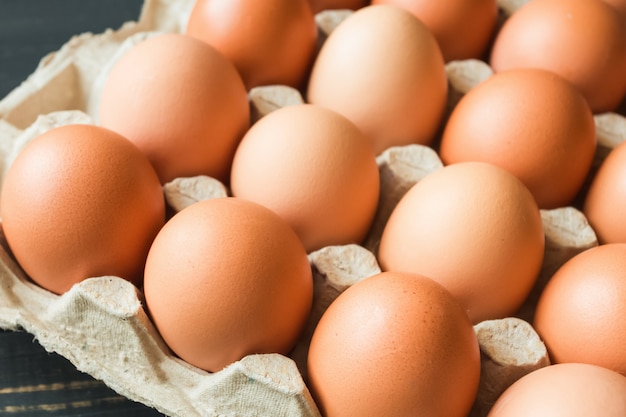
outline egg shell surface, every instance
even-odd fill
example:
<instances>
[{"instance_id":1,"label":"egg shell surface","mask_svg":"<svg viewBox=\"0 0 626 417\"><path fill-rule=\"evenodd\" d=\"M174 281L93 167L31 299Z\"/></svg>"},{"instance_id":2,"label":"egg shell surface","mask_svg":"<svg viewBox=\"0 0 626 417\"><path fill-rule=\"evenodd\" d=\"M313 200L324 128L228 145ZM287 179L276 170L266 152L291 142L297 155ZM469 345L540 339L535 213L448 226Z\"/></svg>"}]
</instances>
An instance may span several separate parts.
<instances>
[{"instance_id":1,"label":"egg shell surface","mask_svg":"<svg viewBox=\"0 0 626 417\"><path fill-rule=\"evenodd\" d=\"M626 271L626 244L620 243L602 245L588 249L572 258L567 262L553 275L541 295L537 305L533 326L546 345L553 363L574 362L589 363L605 367L626 375L626 353L623 348L626 337L626 282L624 278Z\"/></svg>"},{"instance_id":2,"label":"egg shell surface","mask_svg":"<svg viewBox=\"0 0 626 417\"><path fill-rule=\"evenodd\" d=\"M174 353L188 363L211 372L216 372L249 354L264 353L288 353L295 343L310 313L313 289L312 272L304 247L291 227L271 210L252 202L232 197L224 197L197 202L179 212L169 220L154 240L146 261L144 291L148 311L161 336Z\"/></svg>"},{"instance_id":3,"label":"egg shell surface","mask_svg":"<svg viewBox=\"0 0 626 417\"><path fill-rule=\"evenodd\" d=\"M165 222L165 205L163 193L156 172L144 154L125 138L114 132L97 126L72 124L50 129L28 143L10 166L4 179L0 199L0 213L2 224L10 249L25 272L39 285L57 294L67 292L72 285L90 277L110 275L119 276L140 287L145 260L152 241Z\"/></svg>"},{"instance_id":4,"label":"egg shell surface","mask_svg":"<svg viewBox=\"0 0 626 417\"><path fill-rule=\"evenodd\" d=\"M369 138L377 155L391 146L415 143L430 145L442 121L446 105L448 85L443 58L439 45L427 27L411 13L398 7L386 5L370 5L355 11L332 32L323 45L313 66L307 92L307 102L327 107L345 116L357 125Z\"/></svg>"},{"instance_id":5,"label":"egg shell surface","mask_svg":"<svg viewBox=\"0 0 626 417\"><path fill-rule=\"evenodd\" d=\"M626 209L626 142L622 142L611 151L602 163L592 179L584 199L583 212L596 234L601 243L626 243L626 221L623 216Z\"/></svg>"},{"instance_id":6,"label":"egg shell surface","mask_svg":"<svg viewBox=\"0 0 626 417\"><path fill-rule=\"evenodd\" d=\"M188 20L185 33L189 36L199 39L213 46L234 63L244 81L247 89L263 85L282 84L299 88L307 77L316 50L318 33L314 15L308 0L197 0L194 5Z\"/></svg>"},{"instance_id":7,"label":"egg shell surface","mask_svg":"<svg viewBox=\"0 0 626 417\"><path fill-rule=\"evenodd\" d=\"M487 417L524 417L528 416L545 417L622 417L626 411L626 378L618 373L602 367L586 364L574 363L549 365L525 375L508 388L498 399L489 413Z\"/></svg>"},{"instance_id":8,"label":"egg shell surface","mask_svg":"<svg viewBox=\"0 0 626 417\"><path fill-rule=\"evenodd\" d=\"M467 59L483 59L495 33L498 16L498 3L494 0L453 0L443 1L421 0L372 0L372 4L387 4L403 8L411 12L425 24L436 38L446 62Z\"/></svg>"},{"instance_id":9,"label":"egg shell surface","mask_svg":"<svg viewBox=\"0 0 626 417\"><path fill-rule=\"evenodd\" d=\"M544 236L540 212L530 192L515 176L493 165L480 162L464 162L447 166L433 172L409 189L394 209L383 231L378 252L378 259L383 270L423 274L440 283L458 299L467 311L472 322L502 318L514 314L528 295L536 280L543 260Z\"/></svg>"},{"instance_id":10,"label":"egg shell surface","mask_svg":"<svg viewBox=\"0 0 626 417\"><path fill-rule=\"evenodd\" d=\"M99 124L123 135L137 145L148 157L156 169L160 179L163 184L180 177L207 175L227 183L231 162L237 145L250 124L250 112L247 92L242 81L233 64L214 48L199 40L179 34L168 33L149 38L134 46L116 62L108 75L102 91L99 112Z\"/></svg>"},{"instance_id":11,"label":"egg shell surface","mask_svg":"<svg viewBox=\"0 0 626 417\"><path fill-rule=\"evenodd\" d=\"M608 4L614 7L621 13L626 17L626 0L602 0L604 1Z\"/></svg>"},{"instance_id":12,"label":"egg shell surface","mask_svg":"<svg viewBox=\"0 0 626 417\"><path fill-rule=\"evenodd\" d=\"M525 4L506 21L496 37L489 61L493 69L498 72L514 68L542 68L559 74L576 86L586 98L594 113L599 113L616 110L626 93L626 19L613 7L602 1L576 0L534 0Z\"/></svg>"},{"instance_id":13,"label":"egg shell surface","mask_svg":"<svg viewBox=\"0 0 626 417\"><path fill-rule=\"evenodd\" d=\"M558 75L545 70L525 68L497 73L473 88L463 97L454 109L444 128L439 151L442 161L446 164L468 161L484 161L498 166L517 176L530 190L541 208L558 208L571 204L585 182L593 161L597 142L593 113L581 93L566 80Z\"/></svg>"},{"instance_id":14,"label":"egg shell surface","mask_svg":"<svg viewBox=\"0 0 626 417\"><path fill-rule=\"evenodd\" d=\"M312 104L286 106L269 114L252 126L242 140L235 154L231 175L231 189L234 196L257 202L275 211L292 226L309 252L326 246L361 242L368 231L376 212L380 189L379 172L374 153L366 137L350 120L335 111Z\"/></svg>"},{"instance_id":15,"label":"egg shell surface","mask_svg":"<svg viewBox=\"0 0 626 417\"><path fill-rule=\"evenodd\" d=\"M480 374L480 354L476 335L469 319L461 306L443 287L432 280L421 275L384 272L355 283L336 298L323 315L313 334L308 357L309 386L323 415L327 417L348 416L401 416L414 415L460 417L468 414L477 391Z\"/></svg>"}]
</instances>

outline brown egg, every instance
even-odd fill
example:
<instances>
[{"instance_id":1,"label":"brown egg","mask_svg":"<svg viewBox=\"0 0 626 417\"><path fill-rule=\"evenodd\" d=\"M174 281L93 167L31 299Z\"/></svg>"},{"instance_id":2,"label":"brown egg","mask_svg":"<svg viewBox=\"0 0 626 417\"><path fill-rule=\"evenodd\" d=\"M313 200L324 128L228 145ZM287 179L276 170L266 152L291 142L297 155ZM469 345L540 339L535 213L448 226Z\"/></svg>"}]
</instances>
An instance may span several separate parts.
<instances>
[{"instance_id":1,"label":"brown egg","mask_svg":"<svg viewBox=\"0 0 626 417\"><path fill-rule=\"evenodd\" d=\"M369 4L369 0L308 0L314 13L318 13L324 10L341 9L347 9L356 10L363 7L367 6Z\"/></svg>"},{"instance_id":2,"label":"brown egg","mask_svg":"<svg viewBox=\"0 0 626 417\"><path fill-rule=\"evenodd\" d=\"M587 219L597 235L599 242L604 243L626 243L626 220L623 215L626 209L626 172L626 142L623 142L611 151L603 162L592 180L584 200L583 211Z\"/></svg>"},{"instance_id":3,"label":"brown egg","mask_svg":"<svg viewBox=\"0 0 626 417\"><path fill-rule=\"evenodd\" d=\"M468 161L481 161L494 164L516 175L530 190L541 208L557 208L570 204L581 188L591 167L596 147L596 135L593 115L583 96L567 81L554 73L537 69L518 69L498 73L475 87L464 96L453 111L444 129L439 152L442 160L446 164Z\"/></svg>"},{"instance_id":4,"label":"brown egg","mask_svg":"<svg viewBox=\"0 0 626 417\"><path fill-rule=\"evenodd\" d=\"M180 211L168 221L154 241L146 262L144 291L148 310L158 330L166 343L180 358L193 365L212 372L218 371L249 354L262 353L287 353L292 348L308 317L312 302L312 271L303 247L297 236L287 223L270 210L255 203L230 197L200 201Z\"/></svg>"},{"instance_id":5,"label":"brown egg","mask_svg":"<svg viewBox=\"0 0 626 417\"><path fill-rule=\"evenodd\" d=\"M553 275L540 297L535 313L534 326L546 345L552 361L556 363L567 362L581 362L604 366L626 375L626 352L623 347L626 336L626 280L626 244L616 243L601 245L587 250L570 259Z\"/></svg>"},{"instance_id":6,"label":"brown egg","mask_svg":"<svg viewBox=\"0 0 626 417\"><path fill-rule=\"evenodd\" d=\"M362 242L369 228L377 208L379 193L379 172L375 156L367 139L359 129L345 117L331 110L311 104L286 106L269 114L253 125L241 141L234 158L231 176L231 188L234 196L251 200L270 208L286 220L294 229L303 242L308 253L325 246Z\"/></svg>"},{"instance_id":7,"label":"brown egg","mask_svg":"<svg viewBox=\"0 0 626 417\"><path fill-rule=\"evenodd\" d=\"M372 4L385 4L397 6L408 10L421 20L431 31L437 40L446 62L457 60L476 58L482 58L489 46L495 32L498 15L498 5L496 0L449 0L445 1L429 0L372 0Z\"/></svg>"},{"instance_id":8,"label":"brown egg","mask_svg":"<svg viewBox=\"0 0 626 417\"><path fill-rule=\"evenodd\" d=\"M406 10L388 5L374 5L359 9L343 21L330 35L322 47L313 67L308 87L307 100L311 103L327 107L341 113L356 124L369 138L377 155L393 145L404 145L414 143L431 144L442 120L446 104L448 87L443 58L436 40L424 24Z\"/></svg>"},{"instance_id":9,"label":"brown egg","mask_svg":"<svg viewBox=\"0 0 626 417\"><path fill-rule=\"evenodd\" d=\"M529 416L542 417L589 417L593 416L612 417L622 417L626 409L626 378L620 374L604 368L587 364L571 363L553 365L542 368L532 372L519 379L500 396L489 413L487 417L525 417Z\"/></svg>"},{"instance_id":10,"label":"brown egg","mask_svg":"<svg viewBox=\"0 0 626 417\"><path fill-rule=\"evenodd\" d=\"M456 300L440 285L428 278L418 275L386 272L364 279L344 291L326 310L314 332L308 356L309 387L324 417L353 416L376 416L401 417L415 415L456 417L467 416L476 395L480 374L480 355L476 335L466 314Z\"/></svg>"},{"instance_id":11,"label":"brown egg","mask_svg":"<svg viewBox=\"0 0 626 417\"><path fill-rule=\"evenodd\" d=\"M306 78L317 47L317 28L312 10L307 0L197 0L191 12L186 29L186 34L211 44L233 62L239 71L248 89L256 86L274 84L283 84L298 88Z\"/></svg>"},{"instance_id":12,"label":"brown egg","mask_svg":"<svg viewBox=\"0 0 626 417\"><path fill-rule=\"evenodd\" d=\"M603 0L603 1L612 6L626 17L626 0Z\"/></svg>"},{"instance_id":13,"label":"brown egg","mask_svg":"<svg viewBox=\"0 0 626 417\"><path fill-rule=\"evenodd\" d=\"M247 93L240 77L231 62L209 45L195 39L178 34L162 34L139 43L117 61L108 76L102 92L99 114L99 124L122 134L138 146L149 158L155 167L162 184L179 177L207 175L226 182L236 146L249 126L250 114Z\"/></svg>"},{"instance_id":14,"label":"brown egg","mask_svg":"<svg viewBox=\"0 0 626 417\"><path fill-rule=\"evenodd\" d=\"M411 272L425 275L442 284L461 302L473 322L501 318L514 314L528 295L536 280L543 260L544 236L540 212L531 194L515 176L493 165L479 162L465 162L447 166L430 174L411 188L402 198L392 213L383 231L378 254L382 270Z\"/></svg>"},{"instance_id":15,"label":"brown egg","mask_svg":"<svg viewBox=\"0 0 626 417\"><path fill-rule=\"evenodd\" d=\"M626 23L618 11L603 1L575 0L534 0L526 4L516 12L506 21L495 40L489 63L496 72L514 68L527 67L542 68L559 74L574 84L584 94L595 114L616 109L626 93Z\"/></svg>"},{"instance_id":16,"label":"brown egg","mask_svg":"<svg viewBox=\"0 0 626 417\"><path fill-rule=\"evenodd\" d=\"M28 143L19 154L6 173L0 198L0 213L2 224L10 249L25 272L39 285L57 294L67 292L72 285L90 277L114 275L124 278L140 286L144 264L151 243L165 220L165 206L163 193L157 175L144 154L125 138L107 129L90 125L67 125L49 130Z\"/></svg>"}]
</instances>

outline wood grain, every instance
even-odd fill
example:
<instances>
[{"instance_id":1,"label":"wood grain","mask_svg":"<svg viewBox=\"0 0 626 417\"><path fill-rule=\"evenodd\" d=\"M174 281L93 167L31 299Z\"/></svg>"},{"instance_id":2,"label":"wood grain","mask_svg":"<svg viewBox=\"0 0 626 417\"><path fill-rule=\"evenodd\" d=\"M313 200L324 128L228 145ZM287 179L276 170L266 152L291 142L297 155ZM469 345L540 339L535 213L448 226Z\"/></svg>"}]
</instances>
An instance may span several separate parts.
<instances>
[{"instance_id":1,"label":"wood grain","mask_svg":"<svg viewBox=\"0 0 626 417\"><path fill-rule=\"evenodd\" d=\"M157 411L131 401L119 395L104 384L79 371L66 359L53 353L48 353L30 334L23 332L0 331L0 416L86 416L146 416L161 416Z\"/></svg>"}]
</instances>

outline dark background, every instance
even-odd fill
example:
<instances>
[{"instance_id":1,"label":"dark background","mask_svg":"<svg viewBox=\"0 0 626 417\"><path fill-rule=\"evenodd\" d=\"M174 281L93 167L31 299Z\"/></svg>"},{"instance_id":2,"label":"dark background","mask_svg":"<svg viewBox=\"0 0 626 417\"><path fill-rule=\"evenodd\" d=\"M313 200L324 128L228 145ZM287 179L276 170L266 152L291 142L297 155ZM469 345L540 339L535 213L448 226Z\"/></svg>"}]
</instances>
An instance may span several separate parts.
<instances>
[{"instance_id":1,"label":"dark background","mask_svg":"<svg viewBox=\"0 0 626 417\"><path fill-rule=\"evenodd\" d=\"M0 331L0 416L18 417L57 416L82 416L86 417L125 416L147 417L161 415L154 410L120 396L102 383L77 370L64 357L46 352L28 332ZM40 59L50 52L57 50L74 35L85 32L99 33L108 28L117 29L125 21L136 20L139 16L143 0L0 0L0 98L4 97L34 71Z\"/></svg>"},{"instance_id":2,"label":"dark background","mask_svg":"<svg viewBox=\"0 0 626 417\"><path fill-rule=\"evenodd\" d=\"M108 28L117 29L125 21L136 20L139 16L143 0L0 0L0 97L4 97L32 72L34 71L40 59L50 52L57 50L74 35L86 32L99 33Z\"/></svg>"}]
</instances>

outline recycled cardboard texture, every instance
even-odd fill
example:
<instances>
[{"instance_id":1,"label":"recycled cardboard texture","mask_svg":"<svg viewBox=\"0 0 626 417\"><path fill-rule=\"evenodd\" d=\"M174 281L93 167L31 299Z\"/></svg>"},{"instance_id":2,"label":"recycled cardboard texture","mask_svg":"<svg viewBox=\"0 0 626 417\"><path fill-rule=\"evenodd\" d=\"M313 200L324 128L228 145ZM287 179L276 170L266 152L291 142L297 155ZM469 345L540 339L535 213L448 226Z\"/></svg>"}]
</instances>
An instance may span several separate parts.
<instances>
[{"instance_id":1,"label":"recycled cardboard texture","mask_svg":"<svg viewBox=\"0 0 626 417\"><path fill-rule=\"evenodd\" d=\"M192 367L173 356L156 332L142 307L140 295L134 286L117 277L100 277L86 280L62 296L54 295L30 282L8 252L4 235L0 233L0 327L7 329L23 329L33 334L47 350L56 352L67 358L79 369L103 381L113 389L131 399L144 403L170 416L255 416L260 415L319 416L294 362L282 355L253 355L243 359L222 372L211 374ZM128 22L116 30L108 30L100 34L80 34L71 39L59 50L44 57L34 72L21 85L0 101L0 170L3 175L11 161L28 141L53 127L73 123L95 123L96 103L100 85L110 65L123 51L147 36L162 32L181 32L194 2L188 0L145 0L138 22ZM208 198L221 195L221 188L210 180L213 191L194 186L208 179L179 179L164 187L169 202L178 209L190 202L180 198L185 194L192 199ZM202 190L194 195L194 187Z\"/></svg>"},{"instance_id":2,"label":"recycled cardboard texture","mask_svg":"<svg viewBox=\"0 0 626 417\"><path fill-rule=\"evenodd\" d=\"M141 295L133 285L119 277L93 277L79 284L62 296L55 295L30 282L10 255L4 235L0 233L0 327L7 329L23 329L34 335L46 350L57 352L71 361L78 369L104 381L110 387L126 397L153 407L170 416L252 416L265 415L288 416L319 416L318 411L311 398L295 363L292 359L277 354L249 356L220 372L212 374L199 370L174 357L155 330L142 307ZM58 125L70 123L91 123L91 118L79 111L61 111L38 117L33 125L22 132L18 129L8 128L0 132L0 140L24 143L41 132ZM198 182L208 182L204 177L179 180L167 185L176 188L169 198L179 199L181 188L190 200L219 197L222 191L210 180L211 189L203 188L196 195L192 195Z\"/></svg>"},{"instance_id":3,"label":"recycled cardboard texture","mask_svg":"<svg viewBox=\"0 0 626 417\"><path fill-rule=\"evenodd\" d=\"M161 339L142 307L142 295L133 285L117 277L95 277L78 284L66 294L57 296L31 283L12 258L0 226L0 328L28 330L48 351L57 352L68 359L79 369L99 379L124 396L143 403L171 416L320 416L304 382L306 354L311 333L327 305L350 285L380 271L374 255L383 225L395 205L408 189L429 173L444 166L435 152L421 144L388 149L378 157L382 188L378 214L365 244L324 248L309 255L315 282L315 299L311 318L299 342L290 357L274 354L249 356L212 375L189 365L174 356ZM10 163L28 141L53 127L71 123L96 123L97 104L100 88L112 63L128 48L145 38L163 32L182 32L194 0L146 0L137 22L128 22L117 30L77 35L58 51L43 58L34 73L0 102L0 173L2 177ZM549 363L545 348L529 324L518 317L480 323L476 327L482 354L481 387L471 417L485 416L496 395L521 376ZM598 244L595 235L580 212L572 207L542 211L546 237L546 255L540 285L564 262L582 250ZM176 211L198 200L225 196L229 192L222 184L210 177L179 178L163 186L167 202ZM474 85L490 75L490 68L483 62L472 60L451 63L446 67L451 87L450 108ZM297 91L283 86L267 86L249 92L254 121L281 106L303 102ZM626 118L615 113L595 117L601 142L597 156L601 160L609 149L626 139ZM335 14L323 12L316 17L323 39L349 12L342 11ZM524 1L501 0L504 15ZM521 313L526 320L532 315L533 303L531 298Z\"/></svg>"}]
</instances>

